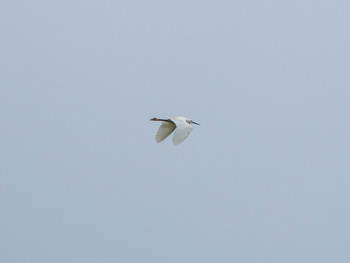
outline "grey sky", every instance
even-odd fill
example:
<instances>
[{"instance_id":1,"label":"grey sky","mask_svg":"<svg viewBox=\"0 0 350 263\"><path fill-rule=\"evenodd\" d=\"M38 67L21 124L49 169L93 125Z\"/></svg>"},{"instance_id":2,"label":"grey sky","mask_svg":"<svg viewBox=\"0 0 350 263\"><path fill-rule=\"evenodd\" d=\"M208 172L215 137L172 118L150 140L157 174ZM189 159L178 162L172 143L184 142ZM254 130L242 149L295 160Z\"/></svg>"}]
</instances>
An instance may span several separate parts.
<instances>
[{"instance_id":1,"label":"grey sky","mask_svg":"<svg viewBox=\"0 0 350 263\"><path fill-rule=\"evenodd\" d=\"M294 262L350 263L350 139L349 113L350 109L350 1L242 1L80 1L5 1L0 3L0 111L1 117L0 214L0 262L175 262ZM181 145L174 147L169 138L158 145L153 138L159 125L148 120L153 117L164 117L185 116L201 123Z\"/></svg>"}]
</instances>

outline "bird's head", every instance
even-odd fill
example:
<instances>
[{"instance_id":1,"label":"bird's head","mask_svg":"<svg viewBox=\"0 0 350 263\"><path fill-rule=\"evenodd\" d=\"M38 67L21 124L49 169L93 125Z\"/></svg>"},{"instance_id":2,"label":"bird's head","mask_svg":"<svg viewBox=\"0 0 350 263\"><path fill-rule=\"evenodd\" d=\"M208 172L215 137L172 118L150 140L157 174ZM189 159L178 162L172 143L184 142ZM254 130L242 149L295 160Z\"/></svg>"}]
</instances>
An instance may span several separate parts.
<instances>
[{"instance_id":1,"label":"bird's head","mask_svg":"<svg viewBox=\"0 0 350 263\"><path fill-rule=\"evenodd\" d=\"M200 124L195 122L191 120L187 120L185 121L189 124L193 124L200 125Z\"/></svg>"}]
</instances>

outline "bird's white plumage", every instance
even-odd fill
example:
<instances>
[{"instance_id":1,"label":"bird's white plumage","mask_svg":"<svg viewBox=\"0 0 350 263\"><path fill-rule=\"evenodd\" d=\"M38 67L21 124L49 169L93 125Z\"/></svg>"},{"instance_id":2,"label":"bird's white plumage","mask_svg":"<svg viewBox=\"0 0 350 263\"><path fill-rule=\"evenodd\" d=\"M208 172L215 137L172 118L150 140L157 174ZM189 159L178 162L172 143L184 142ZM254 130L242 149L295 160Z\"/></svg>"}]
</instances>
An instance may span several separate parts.
<instances>
[{"instance_id":1,"label":"bird's white plumage","mask_svg":"<svg viewBox=\"0 0 350 263\"><path fill-rule=\"evenodd\" d=\"M174 130L176 127L174 123L169 121L162 121L161 125L158 130L155 139L156 137L156 142L159 143L169 136Z\"/></svg>"},{"instance_id":2,"label":"bird's white plumage","mask_svg":"<svg viewBox=\"0 0 350 263\"><path fill-rule=\"evenodd\" d=\"M174 145L177 145L184 141L188 136L192 130L192 126L190 126L190 124L186 122L186 119L178 119L182 117L176 117L178 118L174 118L171 120L175 123L176 127L172 140Z\"/></svg>"},{"instance_id":3,"label":"bird's white plumage","mask_svg":"<svg viewBox=\"0 0 350 263\"><path fill-rule=\"evenodd\" d=\"M161 121L162 123L158 130L155 138L157 143L159 143L169 136L173 131L174 131L172 140L174 145L177 145L184 141L188 136L192 130L192 126L190 125L191 123L199 125L199 124L185 117L173 117L175 118L167 119L162 119L154 118L150 120L155 121Z\"/></svg>"}]
</instances>

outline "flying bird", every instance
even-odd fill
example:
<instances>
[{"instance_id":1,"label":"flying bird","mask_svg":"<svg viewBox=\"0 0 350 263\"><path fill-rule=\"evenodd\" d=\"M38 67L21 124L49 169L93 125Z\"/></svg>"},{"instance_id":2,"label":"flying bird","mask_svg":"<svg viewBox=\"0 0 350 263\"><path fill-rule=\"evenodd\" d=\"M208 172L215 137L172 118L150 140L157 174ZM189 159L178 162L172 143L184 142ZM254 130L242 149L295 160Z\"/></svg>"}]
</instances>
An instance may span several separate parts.
<instances>
[{"instance_id":1,"label":"flying bird","mask_svg":"<svg viewBox=\"0 0 350 263\"><path fill-rule=\"evenodd\" d=\"M172 141L174 145L178 145L186 139L190 133L193 127L189 124L192 124L201 125L185 117L173 117L175 118L164 119L152 118L151 121L161 121L161 125L158 130L155 139L157 143L161 142L166 138L174 131L174 135L173 136Z\"/></svg>"}]
</instances>

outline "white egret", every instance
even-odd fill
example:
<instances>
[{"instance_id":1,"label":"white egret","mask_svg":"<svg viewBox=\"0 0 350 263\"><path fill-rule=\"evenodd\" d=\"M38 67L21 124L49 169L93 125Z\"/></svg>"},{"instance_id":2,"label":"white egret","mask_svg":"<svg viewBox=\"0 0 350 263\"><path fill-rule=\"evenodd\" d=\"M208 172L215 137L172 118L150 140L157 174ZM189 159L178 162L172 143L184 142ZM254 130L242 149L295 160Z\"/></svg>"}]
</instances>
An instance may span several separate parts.
<instances>
[{"instance_id":1,"label":"white egret","mask_svg":"<svg viewBox=\"0 0 350 263\"><path fill-rule=\"evenodd\" d=\"M193 127L189 124L192 124L201 125L185 117L173 117L175 118L164 119L152 118L151 121L160 121L162 122L160 127L159 128L155 138L157 143L161 142L166 138L174 131L174 134L172 140L174 145L178 145L186 139L190 133Z\"/></svg>"}]
</instances>

